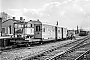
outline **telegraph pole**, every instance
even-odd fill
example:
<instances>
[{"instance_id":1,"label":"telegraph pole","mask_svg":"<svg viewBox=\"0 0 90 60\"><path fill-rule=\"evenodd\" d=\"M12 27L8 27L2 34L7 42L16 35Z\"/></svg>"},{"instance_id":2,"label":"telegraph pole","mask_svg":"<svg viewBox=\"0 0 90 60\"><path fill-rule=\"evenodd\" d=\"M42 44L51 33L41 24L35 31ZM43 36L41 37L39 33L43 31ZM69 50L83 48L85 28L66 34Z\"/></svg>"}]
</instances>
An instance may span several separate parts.
<instances>
[{"instance_id":1,"label":"telegraph pole","mask_svg":"<svg viewBox=\"0 0 90 60\"><path fill-rule=\"evenodd\" d=\"M77 33L79 33L78 28L78 24L77 27Z\"/></svg>"},{"instance_id":2,"label":"telegraph pole","mask_svg":"<svg viewBox=\"0 0 90 60\"><path fill-rule=\"evenodd\" d=\"M57 33L58 21L57 21L55 29L55 34L56 32L55 36L56 41L57 39Z\"/></svg>"}]
</instances>

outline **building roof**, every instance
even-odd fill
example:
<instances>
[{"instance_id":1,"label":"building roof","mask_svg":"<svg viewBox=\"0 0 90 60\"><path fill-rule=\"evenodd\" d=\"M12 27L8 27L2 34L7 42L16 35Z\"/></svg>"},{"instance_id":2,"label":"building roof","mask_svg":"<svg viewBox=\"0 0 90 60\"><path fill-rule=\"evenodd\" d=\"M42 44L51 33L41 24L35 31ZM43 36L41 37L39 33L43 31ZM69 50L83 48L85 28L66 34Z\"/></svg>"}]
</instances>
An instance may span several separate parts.
<instances>
[{"instance_id":1,"label":"building roof","mask_svg":"<svg viewBox=\"0 0 90 60\"><path fill-rule=\"evenodd\" d=\"M11 20L15 22L21 22L21 20L19 20L9 19L2 22L3 23L4 23Z\"/></svg>"}]
</instances>

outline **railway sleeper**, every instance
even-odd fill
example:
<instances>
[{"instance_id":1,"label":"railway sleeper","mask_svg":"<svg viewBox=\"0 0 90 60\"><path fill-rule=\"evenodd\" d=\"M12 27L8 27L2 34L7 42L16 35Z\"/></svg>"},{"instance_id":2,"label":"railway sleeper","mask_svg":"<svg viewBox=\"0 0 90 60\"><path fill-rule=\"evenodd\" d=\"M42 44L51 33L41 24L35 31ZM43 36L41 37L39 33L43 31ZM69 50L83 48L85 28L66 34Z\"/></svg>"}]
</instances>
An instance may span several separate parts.
<instances>
[{"instance_id":1,"label":"railway sleeper","mask_svg":"<svg viewBox=\"0 0 90 60\"><path fill-rule=\"evenodd\" d=\"M75 59L75 60L79 60L87 58L86 55L89 54L90 54L90 49L88 50Z\"/></svg>"},{"instance_id":2,"label":"railway sleeper","mask_svg":"<svg viewBox=\"0 0 90 60\"><path fill-rule=\"evenodd\" d=\"M66 50L66 52L64 52L64 54L60 54L58 55L58 54L56 54L57 56L52 57L51 59L55 58L61 55L62 56L62 55L65 55L66 53L69 53L77 49L77 48L79 48L80 46L78 46L79 45L79 43L76 45L70 48L70 49ZM80 43L83 43L83 42L80 42ZM76 47L77 45L78 47ZM75 47L76 47L76 48Z\"/></svg>"},{"instance_id":3,"label":"railway sleeper","mask_svg":"<svg viewBox=\"0 0 90 60\"><path fill-rule=\"evenodd\" d=\"M32 57L32 60L33 58L36 57L36 58L40 58L42 56L42 57L47 56L42 54L42 53L40 55L39 54L37 56ZM56 50L57 48L54 48L54 49L48 49L47 51L44 52L50 52L51 51L52 52L53 50ZM59 53L60 54L60 53ZM43 56L42 55L43 55ZM58 57L58 56L57 56ZM30 59L31 59L31 58Z\"/></svg>"}]
</instances>

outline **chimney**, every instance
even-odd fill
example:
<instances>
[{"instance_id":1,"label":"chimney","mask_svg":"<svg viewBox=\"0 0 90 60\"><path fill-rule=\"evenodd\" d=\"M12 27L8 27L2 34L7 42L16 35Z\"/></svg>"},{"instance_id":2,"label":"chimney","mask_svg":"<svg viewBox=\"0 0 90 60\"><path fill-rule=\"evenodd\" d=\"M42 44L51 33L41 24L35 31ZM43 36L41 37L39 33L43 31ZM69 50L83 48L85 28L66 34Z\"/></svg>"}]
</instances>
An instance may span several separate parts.
<instances>
[{"instance_id":1,"label":"chimney","mask_svg":"<svg viewBox=\"0 0 90 60\"><path fill-rule=\"evenodd\" d=\"M20 20L23 20L23 17L20 17Z\"/></svg>"},{"instance_id":2,"label":"chimney","mask_svg":"<svg viewBox=\"0 0 90 60\"><path fill-rule=\"evenodd\" d=\"M24 21L26 20L24 19L23 19Z\"/></svg>"},{"instance_id":3,"label":"chimney","mask_svg":"<svg viewBox=\"0 0 90 60\"><path fill-rule=\"evenodd\" d=\"M30 21L32 21L31 19Z\"/></svg>"},{"instance_id":4,"label":"chimney","mask_svg":"<svg viewBox=\"0 0 90 60\"><path fill-rule=\"evenodd\" d=\"M58 26L58 20L56 25Z\"/></svg>"},{"instance_id":5,"label":"chimney","mask_svg":"<svg viewBox=\"0 0 90 60\"><path fill-rule=\"evenodd\" d=\"M39 19L36 20L39 21Z\"/></svg>"},{"instance_id":6,"label":"chimney","mask_svg":"<svg viewBox=\"0 0 90 60\"><path fill-rule=\"evenodd\" d=\"M13 17L13 20L15 20L15 17Z\"/></svg>"}]
</instances>

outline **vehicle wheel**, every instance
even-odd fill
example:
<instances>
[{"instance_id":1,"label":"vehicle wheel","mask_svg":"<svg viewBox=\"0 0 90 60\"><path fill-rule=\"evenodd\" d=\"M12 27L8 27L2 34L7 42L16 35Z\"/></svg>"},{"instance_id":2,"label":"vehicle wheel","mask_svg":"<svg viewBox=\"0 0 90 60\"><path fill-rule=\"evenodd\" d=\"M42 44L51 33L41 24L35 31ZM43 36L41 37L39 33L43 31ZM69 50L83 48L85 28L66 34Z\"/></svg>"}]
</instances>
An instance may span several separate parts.
<instances>
[{"instance_id":1,"label":"vehicle wheel","mask_svg":"<svg viewBox=\"0 0 90 60\"><path fill-rule=\"evenodd\" d=\"M28 46L30 47L31 45L29 42Z\"/></svg>"},{"instance_id":2,"label":"vehicle wheel","mask_svg":"<svg viewBox=\"0 0 90 60\"><path fill-rule=\"evenodd\" d=\"M31 46L31 44L27 43L26 44L27 47Z\"/></svg>"},{"instance_id":3,"label":"vehicle wheel","mask_svg":"<svg viewBox=\"0 0 90 60\"><path fill-rule=\"evenodd\" d=\"M43 42L40 42L40 44L43 44Z\"/></svg>"}]
</instances>

